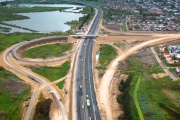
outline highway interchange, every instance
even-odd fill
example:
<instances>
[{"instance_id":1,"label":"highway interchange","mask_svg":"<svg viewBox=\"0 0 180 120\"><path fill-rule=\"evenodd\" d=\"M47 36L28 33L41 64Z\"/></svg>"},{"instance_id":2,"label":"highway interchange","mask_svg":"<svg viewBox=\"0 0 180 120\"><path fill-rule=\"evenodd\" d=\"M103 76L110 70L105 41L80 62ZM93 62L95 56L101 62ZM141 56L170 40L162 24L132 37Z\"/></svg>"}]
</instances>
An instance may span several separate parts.
<instances>
[{"instance_id":1,"label":"highway interchange","mask_svg":"<svg viewBox=\"0 0 180 120\"><path fill-rule=\"evenodd\" d=\"M77 60L78 62L76 74L77 74L76 79L77 80L76 85L77 94L76 98L77 104L76 102L77 108L77 119L80 120L90 119L91 120L100 120L100 116L99 111L97 105L96 97L94 87L93 81L92 66L92 52L94 39L91 35L95 34L98 28L99 22L100 24L101 11L98 7L97 9L97 13L91 25L88 33L86 34L90 36L85 37L85 39L81 41L82 43L80 47L78 59ZM53 60L43 61L45 60L39 60L41 61L35 60L25 59L18 56L17 53L18 49L21 47L36 41L40 41L43 39L36 39L32 41L26 41L16 45L10 48L4 55L4 60L10 67L19 72L22 74L26 75L28 77L32 80L44 86L49 92L52 96L59 111L63 117L63 120L67 120L68 118L68 114L65 107L61 101L60 100L61 98L57 91L51 85L41 78L35 76L31 73L15 65L10 61L9 56L15 57L14 58L18 61L20 61L30 63L36 63L51 62L55 62L68 58L73 55L76 51L74 51L70 54L62 58ZM32 119L33 109L33 105L35 102L39 93L39 90L32 95L28 108L25 113L23 119L26 120ZM89 99L90 103L90 107L88 109L86 106L86 99ZM81 84L82 88L79 88ZM81 108L83 104L84 108Z\"/></svg>"},{"instance_id":2,"label":"highway interchange","mask_svg":"<svg viewBox=\"0 0 180 120\"><path fill-rule=\"evenodd\" d=\"M100 8L95 7L97 11L97 13L90 27L86 37L80 41L80 46L77 54L75 74L74 82L75 84L75 96L76 114L76 118L73 119L82 120L100 120L100 116L99 109L97 103L93 80L93 74L92 69L93 65L92 58L92 53L93 49L94 39L93 35L96 35L100 21L101 16L102 12ZM63 120L67 120L68 118L68 114L64 105L60 100L61 98L57 91L51 85L41 78L35 76L31 73L20 68L12 63L8 57L12 55L16 60L26 62L34 63L51 62L56 62L62 60L62 59L66 59L73 55L77 50L66 56L62 58L54 60L54 59L46 61L36 61L24 59L19 57L16 53L18 48L29 43L33 41L27 41L22 43L21 43L12 47L8 50L6 52L4 55L4 60L10 67L19 72L27 76L32 80L42 85L47 89L54 99L55 103L56 103L57 109L62 116L63 116ZM24 117L24 120L28 120L31 119L32 115L32 107L35 100L30 100L32 101L29 106L27 111ZM90 106L87 106L87 100L91 101L90 102ZM143 45L139 47L146 46L151 43L150 41L148 44ZM38 96L37 95L39 91L37 91L34 95L34 96ZM154 43L160 41L161 39L156 40L158 41L154 41ZM106 101L100 100L104 102L101 103L107 103ZM31 99L35 98L35 97L31 97ZM133 51L137 51L135 50L133 49ZM105 91L101 91L102 93ZM105 92L106 94L109 92Z\"/></svg>"}]
</instances>

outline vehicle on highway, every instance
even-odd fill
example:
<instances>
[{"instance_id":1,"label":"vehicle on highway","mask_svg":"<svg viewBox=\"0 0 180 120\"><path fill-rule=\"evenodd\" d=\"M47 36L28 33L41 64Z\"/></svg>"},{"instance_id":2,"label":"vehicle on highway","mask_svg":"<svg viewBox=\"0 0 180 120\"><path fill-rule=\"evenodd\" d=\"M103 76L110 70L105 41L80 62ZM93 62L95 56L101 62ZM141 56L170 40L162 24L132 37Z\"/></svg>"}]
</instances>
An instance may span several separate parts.
<instances>
[{"instance_id":1,"label":"vehicle on highway","mask_svg":"<svg viewBox=\"0 0 180 120\"><path fill-rule=\"evenodd\" d=\"M88 95L85 96L88 98Z\"/></svg>"},{"instance_id":2,"label":"vehicle on highway","mask_svg":"<svg viewBox=\"0 0 180 120\"><path fill-rule=\"evenodd\" d=\"M86 44L87 43L84 43L84 47Z\"/></svg>"},{"instance_id":3,"label":"vehicle on highway","mask_svg":"<svg viewBox=\"0 0 180 120\"><path fill-rule=\"evenodd\" d=\"M78 86L81 88L82 88L82 85Z\"/></svg>"},{"instance_id":4,"label":"vehicle on highway","mask_svg":"<svg viewBox=\"0 0 180 120\"><path fill-rule=\"evenodd\" d=\"M88 98L87 101L87 107L90 107L90 102Z\"/></svg>"},{"instance_id":5,"label":"vehicle on highway","mask_svg":"<svg viewBox=\"0 0 180 120\"><path fill-rule=\"evenodd\" d=\"M82 105L82 110L84 107L84 105Z\"/></svg>"}]
</instances>

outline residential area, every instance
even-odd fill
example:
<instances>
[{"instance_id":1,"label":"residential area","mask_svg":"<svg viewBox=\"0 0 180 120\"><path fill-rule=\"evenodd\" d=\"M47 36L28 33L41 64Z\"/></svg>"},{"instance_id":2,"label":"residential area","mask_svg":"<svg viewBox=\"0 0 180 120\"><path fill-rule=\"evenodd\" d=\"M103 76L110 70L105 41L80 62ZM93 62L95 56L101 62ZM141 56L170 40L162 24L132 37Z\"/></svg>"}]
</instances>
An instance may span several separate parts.
<instances>
[{"instance_id":1,"label":"residential area","mask_svg":"<svg viewBox=\"0 0 180 120\"><path fill-rule=\"evenodd\" d=\"M172 72L176 74L179 78L180 74L180 45L178 44L166 44L162 45L162 44L158 46L158 52L157 50L158 55L161 59L162 62L165 66L170 68Z\"/></svg>"},{"instance_id":2,"label":"residential area","mask_svg":"<svg viewBox=\"0 0 180 120\"><path fill-rule=\"evenodd\" d=\"M180 30L180 16L179 18L180 12L180 0L166 0L161 2L157 2L157 0L150 0L146 1L140 0L132 1L128 3L120 1L122 2L118 1L114 2L115 1L108 1L105 5L105 11L107 14L107 18L105 15L104 20L104 24L109 25L121 25L123 24L127 27L125 31L127 30L136 31L171 31L179 32ZM118 10L126 12L123 15L116 12Z\"/></svg>"}]
</instances>

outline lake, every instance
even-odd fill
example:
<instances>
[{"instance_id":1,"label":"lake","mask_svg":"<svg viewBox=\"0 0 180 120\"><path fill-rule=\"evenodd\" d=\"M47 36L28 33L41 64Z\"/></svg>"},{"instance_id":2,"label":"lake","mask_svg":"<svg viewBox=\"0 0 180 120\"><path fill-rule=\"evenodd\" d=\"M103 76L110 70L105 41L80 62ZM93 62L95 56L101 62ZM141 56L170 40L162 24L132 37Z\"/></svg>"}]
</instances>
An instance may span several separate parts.
<instances>
[{"instance_id":1,"label":"lake","mask_svg":"<svg viewBox=\"0 0 180 120\"><path fill-rule=\"evenodd\" d=\"M16 20L3 22L5 23L14 25L19 26L33 30L38 31L40 32L38 33L44 33L59 32L63 32L67 31L71 29L71 26L70 26L64 23L74 20L80 20L78 19L84 15L81 13L72 13L75 12L79 12L79 10L73 10L78 7L79 7L83 8L84 6L77 5L59 4L33 4L35 5L29 4L22 4L19 6L28 7L32 7L36 6L43 7L73 7L69 9L64 10L67 11L74 11L72 12L62 12L58 11L44 12L40 12L22 13L17 13L20 15L27 16L31 19ZM11 29L13 30L9 32L14 32L15 30ZM21 31L16 31L18 32L23 32ZM28 31L23 31L26 32Z\"/></svg>"}]
</instances>

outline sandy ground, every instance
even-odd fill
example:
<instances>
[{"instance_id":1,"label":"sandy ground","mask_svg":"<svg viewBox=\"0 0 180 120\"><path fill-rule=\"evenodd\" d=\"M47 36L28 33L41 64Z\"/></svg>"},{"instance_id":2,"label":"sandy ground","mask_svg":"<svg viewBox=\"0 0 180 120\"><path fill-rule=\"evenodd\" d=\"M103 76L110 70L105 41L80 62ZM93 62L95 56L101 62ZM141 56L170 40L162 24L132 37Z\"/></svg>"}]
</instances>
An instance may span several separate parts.
<instances>
[{"instance_id":1,"label":"sandy ground","mask_svg":"<svg viewBox=\"0 0 180 120\"><path fill-rule=\"evenodd\" d=\"M167 90L163 90L163 92L171 101L172 99L172 101L174 104L175 105L178 107L180 107L180 98L179 100L180 96L174 95L176 94L171 91Z\"/></svg>"},{"instance_id":2,"label":"sandy ground","mask_svg":"<svg viewBox=\"0 0 180 120\"><path fill-rule=\"evenodd\" d=\"M169 75L165 73L164 73L159 73L155 74L152 74L152 77L156 79L159 78L164 78L164 77Z\"/></svg>"},{"instance_id":3,"label":"sandy ground","mask_svg":"<svg viewBox=\"0 0 180 120\"><path fill-rule=\"evenodd\" d=\"M113 78L112 82L110 86L110 94L109 92L110 96L111 109L113 116L113 120L118 120L118 117L124 113L122 109L120 107L119 103L117 101L117 95L121 94L118 87L119 87L119 85L121 81L122 80L126 81L125 80L127 77L127 75L121 74L118 72L116 72Z\"/></svg>"},{"instance_id":4,"label":"sandy ground","mask_svg":"<svg viewBox=\"0 0 180 120\"><path fill-rule=\"evenodd\" d=\"M100 111L105 113L106 115L106 119L109 120L113 120L111 108L111 104L109 100L110 98L109 92L111 83L113 79L114 73L115 75L116 68L118 64L119 61L123 61L124 60L129 56L135 53L140 49L141 49L146 46L157 44L167 41L170 41L177 38L180 38L180 35L176 34L177 35L172 34L174 35L169 35L167 38L167 35L162 35L162 38L158 38L141 43L125 51L119 56L114 60L113 60L108 68L105 73L101 80L100 86L99 87L98 96L100 96L98 104L99 102L100 104ZM160 34L159 36L161 36Z\"/></svg>"}]
</instances>

